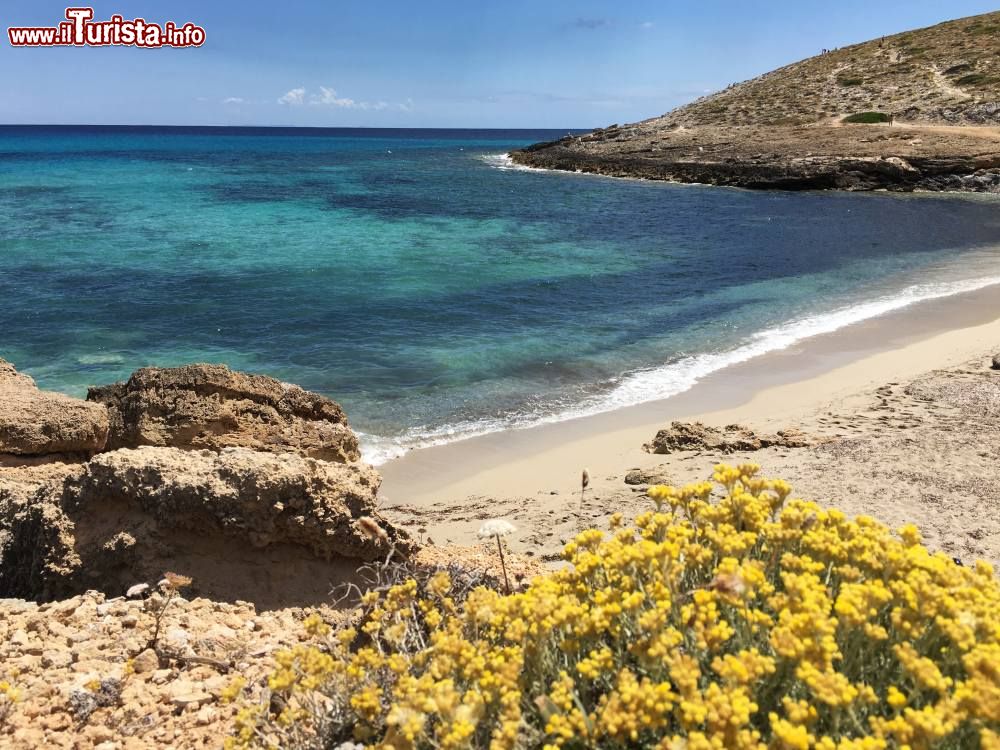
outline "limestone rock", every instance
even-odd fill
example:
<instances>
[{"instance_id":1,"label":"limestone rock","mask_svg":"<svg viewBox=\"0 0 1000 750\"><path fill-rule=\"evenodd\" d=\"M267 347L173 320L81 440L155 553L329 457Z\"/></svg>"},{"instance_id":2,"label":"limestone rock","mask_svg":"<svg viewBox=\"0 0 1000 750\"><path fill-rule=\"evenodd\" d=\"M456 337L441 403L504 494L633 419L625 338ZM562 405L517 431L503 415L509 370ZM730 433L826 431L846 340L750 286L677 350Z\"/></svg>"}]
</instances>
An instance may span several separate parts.
<instances>
[{"instance_id":1,"label":"limestone rock","mask_svg":"<svg viewBox=\"0 0 1000 750\"><path fill-rule=\"evenodd\" d=\"M1000 353L997 354L992 357L992 370L1000 370Z\"/></svg>"},{"instance_id":2,"label":"limestone rock","mask_svg":"<svg viewBox=\"0 0 1000 750\"><path fill-rule=\"evenodd\" d=\"M671 484L672 482L668 475L662 470L658 468L648 469L644 469L634 468L627 472L624 480L625 484L632 485L642 485Z\"/></svg>"},{"instance_id":3,"label":"limestone rock","mask_svg":"<svg viewBox=\"0 0 1000 750\"><path fill-rule=\"evenodd\" d=\"M97 588L118 597L138 580L157 581L167 569L193 577L201 594L254 600L265 592L283 564L304 579L295 586L320 586L327 595L338 567L356 569L357 563L343 564L348 560L373 561L393 552L404 556L416 548L409 537L380 517L375 502L381 476L365 464L334 464L290 453L272 454L231 447L220 453L151 447L102 453L63 479L46 482L28 496L15 494L6 499L8 538L0 547L0 596L48 599ZM366 534L361 519L367 516L385 531L385 539ZM274 595L285 596L292 588L274 583ZM5 485L0 481L0 508L5 507Z\"/></svg>"},{"instance_id":4,"label":"limestone rock","mask_svg":"<svg viewBox=\"0 0 1000 750\"><path fill-rule=\"evenodd\" d=\"M818 441L796 429L782 430L773 435L763 434L759 435L749 428L739 425L728 425L721 429L705 425L700 422L685 423L674 421L668 429L660 430L650 444L643 445L647 452L658 454L668 454L673 452L702 450L723 453L752 452L771 447L799 448L813 445Z\"/></svg>"},{"instance_id":5,"label":"limestone rock","mask_svg":"<svg viewBox=\"0 0 1000 750\"><path fill-rule=\"evenodd\" d=\"M18 372L10 363L0 358L0 465L15 459L84 458L103 449L107 439L109 424L108 413L104 406L63 395L39 390L31 378Z\"/></svg>"},{"instance_id":6,"label":"limestone rock","mask_svg":"<svg viewBox=\"0 0 1000 750\"><path fill-rule=\"evenodd\" d=\"M138 674L150 673L159 668L159 658L152 649L145 649L133 659L133 669Z\"/></svg>"},{"instance_id":7,"label":"limestone rock","mask_svg":"<svg viewBox=\"0 0 1000 750\"><path fill-rule=\"evenodd\" d=\"M178 680L172 685L170 693L171 702L178 707L185 707L192 704L200 704L213 701L214 697L209 693L204 690L203 686L187 680Z\"/></svg>"},{"instance_id":8,"label":"limestone rock","mask_svg":"<svg viewBox=\"0 0 1000 750\"><path fill-rule=\"evenodd\" d=\"M330 399L269 377L234 371L223 365L195 364L176 368L144 368L136 371L127 382L90 389L87 400L106 404L112 423L107 449L134 448L146 445L221 451L225 447L243 447L266 452L297 452L313 458L340 463L360 460L358 442L340 405Z\"/></svg>"}]
</instances>

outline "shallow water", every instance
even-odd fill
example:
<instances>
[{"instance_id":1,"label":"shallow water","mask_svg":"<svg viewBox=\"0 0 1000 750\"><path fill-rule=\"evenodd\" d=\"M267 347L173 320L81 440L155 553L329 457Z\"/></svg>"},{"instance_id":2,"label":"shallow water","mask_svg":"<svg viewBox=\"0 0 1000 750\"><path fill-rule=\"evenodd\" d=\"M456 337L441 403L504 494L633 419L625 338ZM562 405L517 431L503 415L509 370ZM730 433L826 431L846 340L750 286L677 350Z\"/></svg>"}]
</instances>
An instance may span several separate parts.
<instances>
[{"instance_id":1,"label":"shallow water","mask_svg":"<svg viewBox=\"0 0 1000 750\"><path fill-rule=\"evenodd\" d=\"M763 193L510 169L498 155L520 145L565 134L551 131L307 131L215 129L0 128L0 355L34 376L41 386L80 395L88 385L126 377L136 367L210 361L270 374L342 401L371 458L378 460L409 447L663 398L691 386L699 377L739 360L923 299L1000 282L1000 213L994 197Z\"/></svg>"}]
</instances>

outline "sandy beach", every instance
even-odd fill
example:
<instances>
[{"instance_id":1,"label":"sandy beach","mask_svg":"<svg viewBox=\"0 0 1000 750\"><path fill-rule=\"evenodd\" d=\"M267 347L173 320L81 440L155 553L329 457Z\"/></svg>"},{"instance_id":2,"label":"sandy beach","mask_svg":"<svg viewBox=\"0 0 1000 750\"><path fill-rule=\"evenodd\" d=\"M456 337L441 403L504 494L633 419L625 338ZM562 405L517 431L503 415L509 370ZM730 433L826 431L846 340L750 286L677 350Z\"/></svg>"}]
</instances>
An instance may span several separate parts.
<instances>
[{"instance_id":1,"label":"sandy beach","mask_svg":"<svg viewBox=\"0 0 1000 750\"><path fill-rule=\"evenodd\" d=\"M383 465L382 501L388 515L434 543L471 543L483 519L503 516L520 527L511 545L524 553L552 560L575 531L618 511L634 514L647 505L643 492L648 482L683 483L707 478L716 462L757 461L767 475L788 479L799 495L855 513L867 513L891 525L918 522L928 544L962 558L1000 559L1000 525L995 512L1000 496L1000 469L996 463L1000 438L994 422L1000 410L1000 373L989 369L990 357L1000 346L1000 288L993 286L971 293L920 303L719 371L676 397L610 413L524 430L499 433L417 451ZM685 450L657 456L642 447L674 420L699 421L712 426L739 424L761 433L794 427L815 439L816 446L729 453L713 450ZM625 484L626 474L635 468L645 472L639 485ZM592 483L581 499L580 475L587 467Z\"/></svg>"}]
</instances>

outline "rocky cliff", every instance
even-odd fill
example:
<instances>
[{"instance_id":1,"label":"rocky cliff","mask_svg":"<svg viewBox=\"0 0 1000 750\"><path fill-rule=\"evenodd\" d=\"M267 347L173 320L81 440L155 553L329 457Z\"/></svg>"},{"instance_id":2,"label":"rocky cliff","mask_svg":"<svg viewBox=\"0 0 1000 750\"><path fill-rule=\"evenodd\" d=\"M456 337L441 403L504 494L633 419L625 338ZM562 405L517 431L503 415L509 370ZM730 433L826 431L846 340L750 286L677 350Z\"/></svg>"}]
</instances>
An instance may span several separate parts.
<instances>
[{"instance_id":1,"label":"rocky cliff","mask_svg":"<svg viewBox=\"0 0 1000 750\"><path fill-rule=\"evenodd\" d=\"M96 589L112 596L141 581L157 580L168 568L195 579L195 592L215 599L280 602L323 599L336 584L350 579L361 562L413 554L416 544L379 514L377 494L382 479L373 468L359 462L358 441L338 403L295 386L213 365L138 370L127 382L91 390L89 402L37 390L32 380L4 361L0 370L0 452L9 467L0 471L0 595L45 601Z\"/></svg>"}]
</instances>

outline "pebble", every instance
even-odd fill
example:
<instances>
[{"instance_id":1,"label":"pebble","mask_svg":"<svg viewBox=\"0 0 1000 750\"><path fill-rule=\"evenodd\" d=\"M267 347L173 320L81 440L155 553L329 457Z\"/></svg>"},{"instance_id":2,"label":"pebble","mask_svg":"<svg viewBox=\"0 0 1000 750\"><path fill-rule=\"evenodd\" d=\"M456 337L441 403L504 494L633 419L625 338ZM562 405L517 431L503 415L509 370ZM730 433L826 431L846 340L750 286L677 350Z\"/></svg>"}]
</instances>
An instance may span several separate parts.
<instances>
[{"instance_id":1,"label":"pebble","mask_svg":"<svg viewBox=\"0 0 1000 750\"><path fill-rule=\"evenodd\" d=\"M210 724L216 720L217 716L217 712L209 706L202 706L197 713L195 719L198 724L203 726Z\"/></svg>"},{"instance_id":2,"label":"pebble","mask_svg":"<svg viewBox=\"0 0 1000 750\"><path fill-rule=\"evenodd\" d=\"M153 672L151 680L154 684L164 684L170 680L173 675L173 669L158 669Z\"/></svg>"},{"instance_id":3,"label":"pebble","mask_svg":"<svg viewBox=\"0 0 1000 750\"><path fill-rule=\"evenodd\" d=\"M192 681L182 680L178 680L171 685L170 692L170 700L175 706L184 707L194 704L199 704L212 701L214 700L213 696L204 689L203 685Z\"/></svg>"},{"instance_id":4,"label":"pebble","mask_svg":"<svg viewBox=\"0 0 1000 750\"><path fill-rule=\"evenodd\" d=\"M48 669L64 669L69 667L73 662L73 657L71 653L66 651L44 651L42 654L41 665Z\"/></svg>"},{"instance_id":5,"label":"pebble","mask_svg":"<svg viewBox=\"0 0 1000 750\"><path fill-rule=\"evenodd\" d=\"M83 734L93 743L96 745L112 741L114 737L114 732L106 726L97 724L86 727Z\"/></svg>"},{"instance_id":6,"label":"pebble","mask_svg":"<svg viewBox=\"0 0 1000 750\"><path fill-rule=\"evenodd\" d=\"M185 629L178 627L171 627L166 632L164 639L165 642L176 648L182 648L188 645L190 638L188 633Z\"/></svg>"},{"instance_id":7,"label":"pebble","mask_svg":"<svg viewBox=\"0 0 1000 750\"><path fill-rule=\"evenodd\" d=\"M144 647L151 634L151 617L141 614L146 602L104 599L102 595L90 593L42 607L18 600L0 600L0 680L14 674L14 685L31 699L17 704L0 727L0 748L51 748L117 750L138 750L151 747L221 747L231 730L236 706L222 705L218 698L235 676L209 665L169 661L169 668L161 668L157 653ZM247 680L246 697L250 701L261 700L275 650L306 641L299 609L256 611L252 606L177 598L165 614L160 642L166 647L168 634L184 644L187 651L228 664L239 661L238 672ZM83 723L76 722L68 700L74 690L87 690L87 683L109 678L122 679L121 705L98 707ZM125 664L131 658L134 674L124 679ZM337 620L337 613L327 612L327 620Z\"/></svg>"},{"instance_id":8,"label":"pebble","mask_svg":"<svg viewBox=\"0 0 1000 750\"><path fill-rule=\"evenodd\" d=\"M146 649L136 656L133 660L133 668L136 674L141 674L153 672L159 668L159 659L156 653L151 649Z\"/></svg>"},{"instance_id":9,"label":"pebble","mask_svg":"<svg viewBox=\"0 0 1000 750\"><path fill-rule=\"evenodd\" d=\"M63 711L51 714L47 717L43 718L40 722L43 728L52 731L61 731L65 730L71 726L71 718L69 714Z\"/></svg>"}]
</instances>

